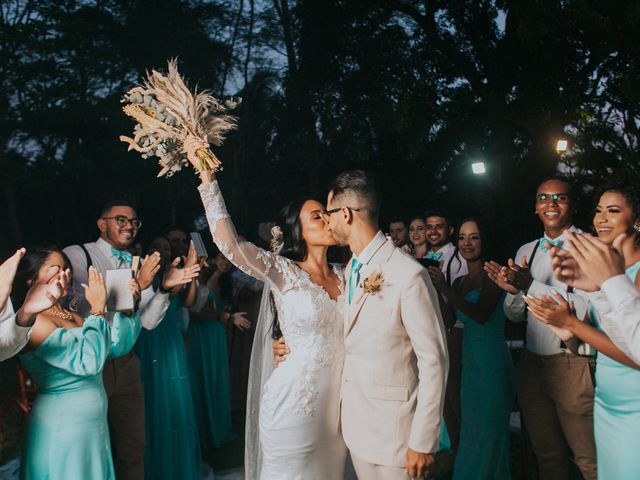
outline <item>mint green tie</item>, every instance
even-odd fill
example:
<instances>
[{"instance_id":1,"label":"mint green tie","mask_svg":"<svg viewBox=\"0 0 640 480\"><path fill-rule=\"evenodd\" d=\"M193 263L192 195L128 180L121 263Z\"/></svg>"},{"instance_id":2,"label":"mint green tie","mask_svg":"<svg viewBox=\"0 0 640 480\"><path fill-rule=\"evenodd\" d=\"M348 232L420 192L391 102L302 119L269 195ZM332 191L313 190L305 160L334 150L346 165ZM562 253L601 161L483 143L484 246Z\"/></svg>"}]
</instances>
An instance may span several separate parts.
<instances>
[{"instance_id":1,"label":"mint green tie","mask_svg":"<svg viewBox=\"0 0 640 480\"><path fill-rule=\"evenodd\" d=\"M351 265L351 271L349 285L349 303L351 303L357 287L360 277L360 269L362 268L363 264L359 262L357 258L353 258Z\"/></svg>"}]
</instances>

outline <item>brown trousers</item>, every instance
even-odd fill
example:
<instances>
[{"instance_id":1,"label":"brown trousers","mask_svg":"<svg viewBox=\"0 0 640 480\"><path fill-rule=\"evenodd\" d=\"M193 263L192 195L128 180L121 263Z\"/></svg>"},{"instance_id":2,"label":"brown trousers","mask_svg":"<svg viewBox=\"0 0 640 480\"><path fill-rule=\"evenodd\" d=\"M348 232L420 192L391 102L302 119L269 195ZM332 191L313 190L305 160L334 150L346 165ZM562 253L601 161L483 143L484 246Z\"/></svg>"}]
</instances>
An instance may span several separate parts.
<instances>
[{"instance_id":1,"label":"brown trousers","mask_svg":"<svg viewBox=\"0 0 640 480\"><path fill-rule=\"evenodd\" d=\"M575 355L562 353L554 355L541 356L524 349L518 367L518 400L539 466L539 478L546 480L569 480L570 451L573 453L573 460L586 480L596 480L597 474L593 421L594 387L589 367L589 359Z\"/></svg>"},{"instance_id":2,"label":"brown trousers","mask_svg":"<svg viewBox=\"0 0 640 480\"><path fill-rule=\"evenodd\" d=\"M145 437L144 416L144 395L140 372L140 364L136 355L133 351L121 357L106 362L103 374L103 381L108 400L108 417L116 479L121 480L144 480L144 450L146 441Z\"/></svg>"},{"instance_id":3,"label":"brown trousers","mask_svg":"<svg viewBox=\"0 0 640 480\"><path fill-rule=\"evenodd\" d=\"M451 444L451 448L453 452L457 451L460 436L461 414L461 402L460 398L461 386L462 352L462 345L464 330L460 328L453 327L447 335L447 342L449 357L449 368L443 416L444 417Z\"/></svg>"}]
</instances>

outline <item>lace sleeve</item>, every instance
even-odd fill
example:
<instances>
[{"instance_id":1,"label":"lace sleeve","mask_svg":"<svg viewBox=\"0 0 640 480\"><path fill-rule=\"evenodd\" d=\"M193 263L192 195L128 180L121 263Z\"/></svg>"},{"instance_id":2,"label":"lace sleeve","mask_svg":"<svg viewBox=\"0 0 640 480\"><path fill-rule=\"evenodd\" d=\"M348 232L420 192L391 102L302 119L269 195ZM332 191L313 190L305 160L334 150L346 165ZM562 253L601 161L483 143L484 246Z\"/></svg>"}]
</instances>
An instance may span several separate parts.
<instances>
[{"instance_id":1,"label":"lace sleeve","mask_svg":"<svg viewBox=\"0 0 640 480\"><path fill-rule=\"evenodd\" d=\"M207 184L201 184L198 188L204 207L213 240L223 254L237 267L245 273L268 284L274 290L279 292L289 288L299 281L294 263L287 259L262 249L247 241L239 238L229 215L217 181Z\"/></svg>"}]
</instances>

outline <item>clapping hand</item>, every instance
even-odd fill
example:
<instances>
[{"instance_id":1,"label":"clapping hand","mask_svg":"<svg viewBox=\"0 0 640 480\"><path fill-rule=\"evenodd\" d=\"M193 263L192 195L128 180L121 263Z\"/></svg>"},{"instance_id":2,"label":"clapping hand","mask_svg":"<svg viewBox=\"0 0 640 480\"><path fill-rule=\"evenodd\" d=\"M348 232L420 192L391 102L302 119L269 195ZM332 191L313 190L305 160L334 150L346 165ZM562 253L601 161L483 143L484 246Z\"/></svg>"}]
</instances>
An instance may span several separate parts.
<instances>
[{"instance_id":1,"label":"clapping hand","mask_svg":"<svg viewBox=\"0 0 640 480\"><path fill-rule=\"evenodd\" d=\"M164 275L162 285L165 290L170 290L178 286L186 284L197 278L201 269L200 265L194 265L180 269L177 266L181 260L178 256L171 264Z\"/></svg>"},{"instance_id":2,"label":"clapping hand","mask_svg":"<svg viewBox=\"0 0 640 480\"><path fill-rule=\"evenodd\" d=\"M570 281L579 283L581 289L596 290L608 279L625 273L625 260L622 253L622 243L628 238L626 234L619 235L614 241L612 246L606 245L600 240L588 234L581 234L573 232L567 232L567 245L570 254L575 263L567 259L556 261L558 273L562 276L571 277ZM584 285L584 279L590 280L591 284ZM593 289L594 284L598 287Z\"/></svg>"},{"instance_id":3,"label":"clapping hand","mask_svg":"<svg viewBox=\"0 0 640 480\"><path fill-rule=\"evenodd\" d=\"M25 248L20 248L13 255L0 265L0 312L4 310L10 294L11 292L13 282L17 269L19 263L26 252Z\"/></svg>"},{"instance_id":4,"label":"clapping hand","mask_svg":"<svg viewBox=\"0 0 640 480\"><path fill-rule=\"evenodd\" d=\"M106 306L107 294L104 277L98 270L91 266L88 272L88 284L82 284L85 294L85 298L89 304L91 309L91 313L99 314L103 315L106 310Z\"/></svg>"},{"instance_id":5,"label":"clapping hand","mask_svg":"<svg viewBox=\"0 0 640 480\"><path fill-rule=\"evenodd\" d=\"M555 330L554 331L563 341L567 341L564 337L570 338L574 335L570 332L574 324L579 321L575 315L573 302L569 302L560 294L556 292L553 297L545 295L539 297L525 296L524 299L532 313L541 321L552 327L563 330L559 332Z\"/></svg>"},{"instance_id":6,"label":"clapping hand","mask_svg":"<svg viewBox=\"0 0 640 480\"><path fill-rule=\"evenodd\" d=\"M128 283L128 287L129 291L132 295L136 304L140 301L141 295L141 287L136 279L130 279Z\"/></svg>"},{"instance_id":7,"label":"clapping hand","mask_svg":"<svg viewBox=\"0 0 640 480\"><path fill-rule=\"evenodd\" d=\"M145 257L139 272L137 279L140 289L140 290L144 290L148 288L152 283L155 276L160 269L160 263L161 257L158 251L151 254Z\"/></svg>"},{"instance_id":8,"label":"clapping hand","mask_svg":"<svg viewBox=\"0 0 640 480\"><path fill-rule=\"evenodd\" d=\"M30 288L21 307L16 314L16 323L21 326L26 327L32 326L38 314L56 305L64 296L71 281L71 274L70 270L66 270L57 274L52 278L47 281L38 282Z\"/></svg>"},{"instance_id":9,"label":"clapping hand","mask_svg":"<svg viewBox=\"0 0 640 480\"><path fill-rule=\"evenodd\" d=\"M508 269L494 261L490 261L484 263L484 269L490 279L503 290L509 293L514 294L520 293L518 289L510 283L508 278L505 273Z\"/></svg>"}]
</instances>

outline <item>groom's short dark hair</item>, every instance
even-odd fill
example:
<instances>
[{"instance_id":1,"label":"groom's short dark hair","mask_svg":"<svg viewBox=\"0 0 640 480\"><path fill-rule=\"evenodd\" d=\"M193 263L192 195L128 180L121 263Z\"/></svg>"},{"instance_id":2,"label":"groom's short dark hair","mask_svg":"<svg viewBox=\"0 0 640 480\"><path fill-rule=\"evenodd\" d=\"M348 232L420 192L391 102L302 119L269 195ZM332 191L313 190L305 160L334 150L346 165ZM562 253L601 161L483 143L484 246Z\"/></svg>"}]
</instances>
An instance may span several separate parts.
<instances>
[{"instance_id":1,"label":"groom's short dark hair","mask_svg":"<svg viewBox=\"0 0 640 480\"><path fill-rule=\"evenodd\" d=\"M333 194L333 198L338 200L345 199L353 199L357 201L359 205L343 205L357 208L361 208L365 209L364 213L372 220L377 222L379 214L381 202L377 182L372 172L356 169L346 171L339 174L329 185L329 191Z\"/></svg>"}]
</instances>

